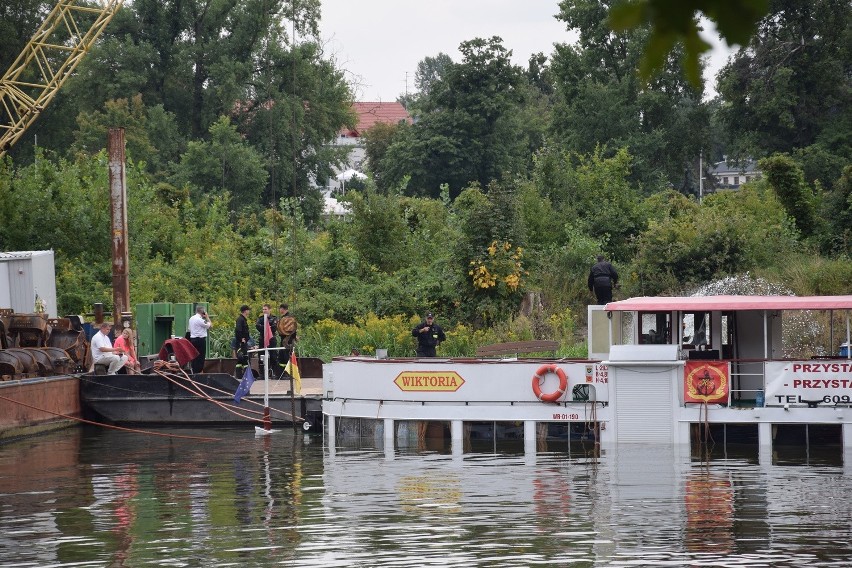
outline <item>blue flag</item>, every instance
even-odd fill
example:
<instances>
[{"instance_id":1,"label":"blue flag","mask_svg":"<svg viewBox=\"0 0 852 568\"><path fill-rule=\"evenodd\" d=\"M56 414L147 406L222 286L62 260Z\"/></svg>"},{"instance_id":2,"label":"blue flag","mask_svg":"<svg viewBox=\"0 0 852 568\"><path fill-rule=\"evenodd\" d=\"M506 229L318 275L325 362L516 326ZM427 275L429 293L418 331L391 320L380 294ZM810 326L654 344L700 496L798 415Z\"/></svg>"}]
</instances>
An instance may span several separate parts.
<instances>
[{"instance_id":1,"label":"blue flag","mask_svg":"<svg viewBox=\"0 0 852 568\"><path fill-rule=\"evenodd\" d=\"M246 366L243 377L234 396L234 400L236 403L240 403L242 397L248 394L255 379L250 366Z\"/></svg>"}]
</instances>

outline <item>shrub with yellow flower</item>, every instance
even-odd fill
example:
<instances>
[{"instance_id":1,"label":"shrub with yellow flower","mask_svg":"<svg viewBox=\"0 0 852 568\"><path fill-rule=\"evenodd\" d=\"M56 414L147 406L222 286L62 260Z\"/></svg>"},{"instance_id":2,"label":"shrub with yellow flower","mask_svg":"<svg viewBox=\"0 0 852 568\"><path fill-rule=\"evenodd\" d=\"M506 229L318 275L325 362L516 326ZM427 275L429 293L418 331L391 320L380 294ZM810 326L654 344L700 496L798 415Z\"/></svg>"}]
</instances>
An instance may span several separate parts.
<instances>
[{"instance_id":1,"label":"shrub with yellow flower","mask_svg":"<svg viewBox=\"0 0 852 568\"><path fill-rule=\"evenodd\" d=\"M472 284L476 290L488 290L496 287L498 294L504 291L507 295L518 291L521 287L523 276L527 274L523 267L523 249L506 241L501 242L496 240L489 245L483 258L471 260L469 274L472 279Z\"/></svg>"}]
</instances>

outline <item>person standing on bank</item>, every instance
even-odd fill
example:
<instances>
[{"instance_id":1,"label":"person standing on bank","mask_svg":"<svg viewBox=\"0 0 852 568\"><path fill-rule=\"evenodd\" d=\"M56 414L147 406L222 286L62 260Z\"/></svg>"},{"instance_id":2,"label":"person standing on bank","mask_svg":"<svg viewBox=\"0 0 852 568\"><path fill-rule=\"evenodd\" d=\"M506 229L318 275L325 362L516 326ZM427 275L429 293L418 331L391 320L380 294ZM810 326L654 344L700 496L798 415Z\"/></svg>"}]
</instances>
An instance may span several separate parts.
<instances>
[{"instance_id":1,"label":"person standing on bank","mask_svg":"<svg viewBox=\"0 0 852 568\"><path fill-rule=\"evenodd\" d=\"M603 305L612 301L612 290L617 285L618 279L618 274L614 268L602 255L598 255L596 264L592 265L588 278L588 287L590 291L594 291L598 304Z\"/></svg>"},{"instance_id":2,"label":"person standing on bank","mask_svg":"<svg viewBox=\"0 0 852 568\"><path fill-rule=\"evenodd\" d=\"M204 307L200 305L196 307L196 313L189 319L188 324L189 339L199 354L191 363L191 368L193 373L199 373L203 371L204 364L206 357L206 347L208 330L212 327L212 323Z\"/></svg>"},{"instance_id":3,"label":"person standing on bank","mask_svg":"<svg viewBox=\"0 0 852 568\"><path fill-rule=\"evenodd\" d=\"M128 362L128 356L119 348L114 348L110 339L109 334L113 324L106 322L102 322L99 327L99 331L93 336L90 342L93 364L108 364L107 375L113 375Z\"/></svg>"},{"instance_id":4,"label":"person standing on bank","mask_svg":"<svg viewBox=\"0 0 852 568\"><path fill-rule=\"evenodd\" d=\"M247 320L250 309L248 305L242 305L240 308L240 314L237 318L236 322L234 335L235 335L234 343L235 357L237 352L245 353L249 347L250 337L250 332Z\"/></svg>"},{"instance_id":5,"label":"person standing on bank","mask_svg":"<svg viewBox=\"0 0 852 568\"><path fill-rule=\"evenodd\" d=\"M443 329L438 324L434 323L434 318L433 313L429 312L426 316L425 320L413 328L412 335L417 338L418 343L416 352L418 357L436 357L436 347L442 342L446 340L446 336Z\"/></svg>"},{"instance_id":6,"label":"person standing on bank","mask_svg":"<svg viewBox=\"0 0 852 568\"><path fill-rule=\"evenodd\" d=\"M297 322L295 317L290 314L288 304L282 303L279 307L279 315L276 326L280 336L280 347L286 348L279 353L279 363L282 367L286 365L290 358L294 345L297 340Z\"/></svg>"}]
</instances>

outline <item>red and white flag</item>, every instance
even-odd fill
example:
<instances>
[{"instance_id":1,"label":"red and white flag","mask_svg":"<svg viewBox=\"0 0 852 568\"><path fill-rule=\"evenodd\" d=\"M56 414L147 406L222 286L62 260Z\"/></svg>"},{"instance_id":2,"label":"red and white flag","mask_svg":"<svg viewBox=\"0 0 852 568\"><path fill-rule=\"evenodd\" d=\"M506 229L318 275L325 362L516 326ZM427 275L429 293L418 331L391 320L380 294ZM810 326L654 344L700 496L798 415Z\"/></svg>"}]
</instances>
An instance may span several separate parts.
<instances>
[{"instance_id":1,"label":"red and white flag","mask_svg":"<svg viewBox=\"0 0 852 568\"><path fill-rule=\"evenodd\" d=\"M269 321L268 316L264 314L264 330L263 347L268 348L272 339L273 333Z\"/></svg>"}]
</instances>

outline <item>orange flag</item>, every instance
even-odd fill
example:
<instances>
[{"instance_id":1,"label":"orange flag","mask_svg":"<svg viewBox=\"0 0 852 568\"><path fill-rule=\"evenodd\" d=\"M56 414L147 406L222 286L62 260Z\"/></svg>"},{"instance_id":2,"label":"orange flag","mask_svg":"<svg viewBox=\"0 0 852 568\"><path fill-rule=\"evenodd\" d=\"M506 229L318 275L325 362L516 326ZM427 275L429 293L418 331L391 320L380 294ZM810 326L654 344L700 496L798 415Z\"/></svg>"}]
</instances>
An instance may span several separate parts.
<instances>
[{"instance_id":1,"label":"orange flag","mask_svg":"<svg viewBox=\"0 0 852 568\"><path fill-rule=\"evenodd\" d=\"M294 351L284 370L289 373L293 378L294 382L293 393L300 393L301 389L301 377L299 369L297 363L297 359Z\"/></svg>"}]
</instances>

